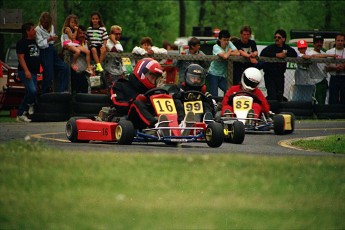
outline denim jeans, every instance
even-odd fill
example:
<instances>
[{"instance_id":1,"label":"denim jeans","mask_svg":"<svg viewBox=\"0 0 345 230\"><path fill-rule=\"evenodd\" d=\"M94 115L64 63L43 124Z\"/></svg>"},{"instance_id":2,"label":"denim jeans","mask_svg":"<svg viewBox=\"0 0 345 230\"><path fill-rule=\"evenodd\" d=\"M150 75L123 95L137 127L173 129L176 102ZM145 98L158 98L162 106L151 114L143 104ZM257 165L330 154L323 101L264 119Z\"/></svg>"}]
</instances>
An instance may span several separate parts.
<instances>
[{"instance_id":1,"label":"denim jeans","mask_svg":"<svg viewBox=\"0 0 345 230\"><path fill-rule=\"evenodd\" d=\"M220 88L224 93L225 94L227 90L227 81L225 77L218 76L208 73L207 77L208 79L208 87L209 91L214 97L218 97L218 88Z\"/></svg>"},{"instance_id":2,"label":"denim jeans","mask_svg":"<svg viewBox=\"0 0 345 230\"><path fill-rule=\"evenodd\" d=\"M56 92L61 92L68 91L69 81L69 69L66 63L65 63L58 57L57 52L53 45L50 45L48 48L40 50L40 59L42 64L43 70L42 93L48 93L50 90L52 83L54 75L55 70L57 70L58 78L56 89Z\"/></svg>"},{"instance_id":3,"label":"denim jeans","mask_svg":"<svg viewBox=\"0 0 345 230\"><path fill-rule=\"evenodd\" d=\"M28 105L28 104L32 104L36 101L37 89L37 75L35 74L31 74L32 78L30 79L26 78L25 72L23 71L18 71L18 76L23 83L25 87L26 91L25 95L18 109L17 114L19 116L23 115L24 111L27 111L29 106Z\"/></svg>"}]
</instances>

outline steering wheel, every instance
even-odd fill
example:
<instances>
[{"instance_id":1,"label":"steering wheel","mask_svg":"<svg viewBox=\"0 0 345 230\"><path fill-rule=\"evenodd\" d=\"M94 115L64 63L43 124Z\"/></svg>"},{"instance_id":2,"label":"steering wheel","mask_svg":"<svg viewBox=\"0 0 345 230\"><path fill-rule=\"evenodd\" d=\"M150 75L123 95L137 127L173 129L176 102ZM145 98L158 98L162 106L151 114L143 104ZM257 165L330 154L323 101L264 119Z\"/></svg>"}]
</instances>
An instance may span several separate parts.
<instances>
[{"instance_id":1,"label":"steering wheel","mask_svg":"<svg viewBox=\"0 0 345 230\"><path fill-rule=\"evenodd\" d=\"M166 89L162 88L153 88L149 90L143 95L146 96L148 98L153 95L160 94L169 94L169 93Z\"/></svg>"},{"instance_id":2,"label":"steering wheel","mask_svg":"<svg viewBox=\"0 0 345 230\"><path fill-rule=\"evenodd\" d=\"M229 98L228 104L232 105L233 99L236 96L242 95L245 96L249 96L253 98L253 102L255 102L259 104L261 104L261 100L257 97L258 96L250 92L244 91L240 91L238 92L237 92L231 95Z\"/></svg>"},{"instance_id":3,"label":"steering wheel","mask_svg":"<svg viewBox=\"0 0 345 230\"><path fill-rule=\"evenodd\" d=\"M199 99L206 97L202 92L194 90L191 90L183 92L183 99L186 101L191 101Z\"/></svg>"}]
</instances>

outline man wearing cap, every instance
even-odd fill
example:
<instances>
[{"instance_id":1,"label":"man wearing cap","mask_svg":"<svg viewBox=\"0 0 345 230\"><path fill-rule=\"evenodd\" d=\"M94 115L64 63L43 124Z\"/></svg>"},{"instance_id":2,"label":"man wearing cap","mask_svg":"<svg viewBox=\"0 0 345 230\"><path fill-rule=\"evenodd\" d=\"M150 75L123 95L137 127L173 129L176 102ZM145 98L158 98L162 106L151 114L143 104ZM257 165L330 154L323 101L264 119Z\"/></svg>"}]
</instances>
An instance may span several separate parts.
<instances>
[{"instance_id":1,"label":"man wearing cap","mask_svg":"<svg viewBox=\"0 0 345 230\"><path fill-rule=\"evenodd\" d=\"M331 76L330 80L329 97L329 104L345 104L345 63L340 63L336 64L331 64L327 66L326 70L329 71L329 72ZM326 53L335 55L337 59L345 59L344 44L344 39L345 35L343 34L338 34L335 38L335 47L327 51Z\"/></svg>"},{"instance_id":2,"label":"man wearing cap","mask_svg":"<svg viewBox=\"0 0 345 230\"><path fill-rule=\"evenodd\" d=\"M267 100L274 100L283 101L284 97L283 95L284 93L285 75L284 75L287 67L285 62L266 62L263 67L265 84L267 91ZM263 49L260 56L267 57L273 57L283 59L287 57L297 57L297 54L295 50L285 43L286 39L286 34L285 30L279 29L274 33L275 44L270 45Z\"/></svg>"},{"instance_id":3,"label":"man wearing cap","mask_svg":"<svg viewBox=\"0 0 345 230\"><path fill-rule=\"evenodd\" d=\"M324 63L314 63L310 65L309 70L309 78L310 76L309 83L311 85L315 85L315 92L314 97L316 100L317 104L322 105L324 105L326 100L328 85L326 69L326 64ZM320 35L314 35L313 40L313 44L314 48L310 51L306 53L312 57L310 58L320 58L335 57L335 55L326 54L326 53L322 51L323 44L324 40L322 36Z\"/></svg>"}]
</instances>

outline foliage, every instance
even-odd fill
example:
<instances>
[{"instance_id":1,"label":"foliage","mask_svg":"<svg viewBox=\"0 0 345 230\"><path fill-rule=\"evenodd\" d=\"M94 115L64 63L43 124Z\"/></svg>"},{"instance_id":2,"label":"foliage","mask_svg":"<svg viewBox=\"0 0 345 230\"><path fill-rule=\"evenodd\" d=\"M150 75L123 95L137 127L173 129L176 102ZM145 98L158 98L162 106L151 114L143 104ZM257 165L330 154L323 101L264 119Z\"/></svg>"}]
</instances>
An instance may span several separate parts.
<instances>
[{"instance_id":1,"label":"foliage","mask_svg":"<svg viewBox=\"0 0 345 230\"><path fill-rule=\"evenodd\" d=\"M325 156L278 156L280 157L228 154L138 154L130 153L126 154L87 152L68 152L51 149L37 142L12 142L0 145L0 226L5 229L168 229L332 229L341 229L345 227L343 217L345 211L344 198L345 187L343 182L345 159Z\"/></svg>"},{"instance_id":2,"label":"foliage","mask_svg":"<svg viewBox=\"0 0 345 230\"><path fill-rule=\"evenodd\" d=\"M191 35L193 26L208 26L228 29L233 36L239 36L239 32L241 27L246 24L251 26L256 39L259 41L272 41L274 31L279 28L283 28L288 32L292 29L303 29L338 30L342 31L345 25L345 19L343 16L344 6L344 1L255 1L251 0L233 1L226 1L204 0L205 17L199 22L200 1L185 0L186 10L186 34ZM71 13L78 15L81 24L88 25L90 13L96 10L100 12L108 30L113 24L117 24L123 27L123 36L131 38L124 51L131 51L134 46L139 45L141 37L148 36L152 37L155 45L160 47L165 39L172 43L179 34L179 20L180 16L178 0L159 1L155 0L144 1L138 0L126 0L109 1L101 0L97 1L83 0L56 0L57 4L58 24L58 33L66 16ZM28 21L37 22L41 12L50 10L50 0L28 0L24 1L18 0L4 0L2 8L6 8L10 9L15 8L23 9L23 20ZM7 44L18 39L18 35L8 35L6 39Z\"/></svg>"}]
</instances>

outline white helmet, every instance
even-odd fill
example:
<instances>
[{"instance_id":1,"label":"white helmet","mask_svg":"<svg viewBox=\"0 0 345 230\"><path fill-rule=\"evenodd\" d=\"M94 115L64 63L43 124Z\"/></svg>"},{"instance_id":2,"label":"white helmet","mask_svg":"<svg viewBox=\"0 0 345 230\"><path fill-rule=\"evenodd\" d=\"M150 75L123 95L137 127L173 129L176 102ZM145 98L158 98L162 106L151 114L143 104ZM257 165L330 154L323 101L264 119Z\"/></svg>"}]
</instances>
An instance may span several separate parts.
<instances>
[{"instance_id":1,"label":"white helmet","mask_svg":"<svg viewBox=\"0 0 345 230\"><path fill-rule=\"evenodd\" d=\"M260 82L262 78L262 75L259 69L252 67L248 67L243 73L241 78L241 82L243 89L247 91L251 91L255 89L258 85Z\"/></svg>"}]
</instances>

